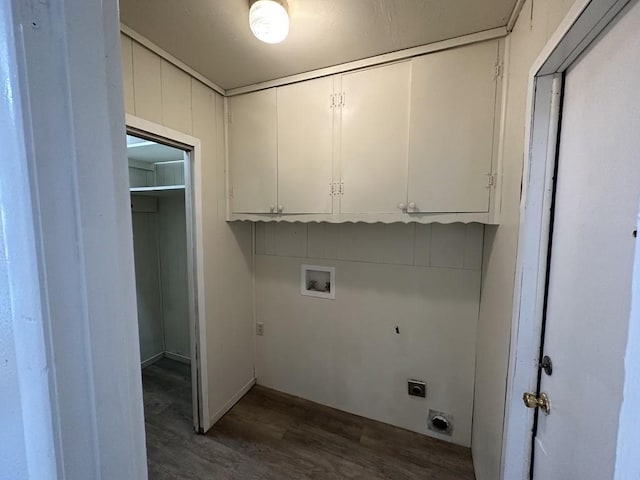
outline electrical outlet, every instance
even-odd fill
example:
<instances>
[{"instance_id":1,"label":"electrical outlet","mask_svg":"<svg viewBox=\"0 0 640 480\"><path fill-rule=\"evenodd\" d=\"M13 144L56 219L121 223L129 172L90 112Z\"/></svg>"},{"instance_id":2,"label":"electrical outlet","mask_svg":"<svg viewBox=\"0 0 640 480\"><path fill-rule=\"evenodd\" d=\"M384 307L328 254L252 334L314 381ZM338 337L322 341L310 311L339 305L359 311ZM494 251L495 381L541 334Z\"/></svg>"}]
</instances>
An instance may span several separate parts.
<instances>
[{"instance_id":1,"label":"electrical outlet","mask_svg":"<svg viewBox=\"0 0 640 480\"><path fill-rule=\"evenodd\" d=\"M261 336L265 335L264 334L264 323L260 322L257 322L256 325L256 335Z\"/></svg>"},{"instance_id":2,"label":"electrical outlet","mask_svg":"<svg viewBox=\"0 0 640 480\"><path fill-rule=\"evenodd\" d=\"M413 396L425 398L426 396L426 383L423 381L412 379L408 381L408 395Z\"/></svg>"}]
</instances>

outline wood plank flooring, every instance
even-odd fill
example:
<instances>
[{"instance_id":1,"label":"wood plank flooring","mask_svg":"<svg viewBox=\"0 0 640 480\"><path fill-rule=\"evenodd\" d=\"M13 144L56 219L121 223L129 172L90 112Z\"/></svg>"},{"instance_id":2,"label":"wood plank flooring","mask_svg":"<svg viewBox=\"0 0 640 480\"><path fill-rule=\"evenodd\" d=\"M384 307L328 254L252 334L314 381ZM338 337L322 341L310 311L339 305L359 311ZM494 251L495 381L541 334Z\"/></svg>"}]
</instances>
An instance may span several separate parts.
<instances>
[{"instance_id":1,"label":"wood plank flooring","mask_svg":"<svg viewBox=\"0 0 640 480\"><path fill-rule=\"evenodd\" d=\"M149 476L150 480L185 479L238 480L330 479L403 480L473 480L474 476L469 449L447 443L323 406L262 387L256 386L222 419L205 435L196 435L192 428L190 368L168 358L143 369L143 382Z\"/></svg>"}]
</instances>

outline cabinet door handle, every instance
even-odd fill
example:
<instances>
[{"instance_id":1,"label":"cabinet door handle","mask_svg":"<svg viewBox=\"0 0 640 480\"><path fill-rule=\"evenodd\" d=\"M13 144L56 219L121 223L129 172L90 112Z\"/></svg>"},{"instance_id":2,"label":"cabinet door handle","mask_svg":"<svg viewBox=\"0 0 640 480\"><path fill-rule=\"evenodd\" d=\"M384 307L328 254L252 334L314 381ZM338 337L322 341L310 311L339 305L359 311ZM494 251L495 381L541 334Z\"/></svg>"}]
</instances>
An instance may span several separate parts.
<instances>
[{"instance_id":1,"label":"cabinet door handle","mask_svg":"<svg viewBox=\"0 0 640 480\"><path fill-rule=\"evenodd\" d=\"M406 209L406 205L403 203L401 202L398 204L398 208L403 211L407 210Z\"/></svg>"},{"instance_id":2,"label":"cabinet door handle","mask_svg":"<svg viewBox=\"0 0 640 480\"><path fill-rule=\"evenodd\" d=\"M285 208L281 205L279 205L277 209L278 213L282 213L284 209Z\"/></svg>"},{"instance_id":3,"label":"cabinet door handle","mask_svg":"<svg viewBox=\"0 0 640 480\"><path fill-rule=\"evenodd\" d=\"M408 204L408 208L412 210L416 209L416 204L414 202L411 202Z\"/></svg>"},{"instance_id":4,"label":"cabinet door handle","mask_svg":"<svg viewBox=\"0 0 640 480\"><path fill-rule=\"evenodd\" d=\"M270 211L271 213L275 213L276 211L276 207L273 205L270 206Z\"/></svg>"}]
</instances>

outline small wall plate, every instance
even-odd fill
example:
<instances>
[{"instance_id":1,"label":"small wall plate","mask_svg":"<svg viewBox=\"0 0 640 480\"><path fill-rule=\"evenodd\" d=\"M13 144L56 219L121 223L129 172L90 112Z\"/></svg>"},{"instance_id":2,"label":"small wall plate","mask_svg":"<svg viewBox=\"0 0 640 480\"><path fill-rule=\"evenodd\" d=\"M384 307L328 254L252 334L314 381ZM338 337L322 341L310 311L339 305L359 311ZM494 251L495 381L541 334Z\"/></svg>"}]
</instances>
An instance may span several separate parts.
<instances>
[{"instance_id":1,"label":"small wall plate","mask_svg":"<svg viewBox=\"0 0 640 480\"><path fill-rule=\"evenodd\" d=\"M303 264L301 267L301 295L310 296L322 298L335 299L335 292L336 288L335 281L335 267L325 266L307 265Z\"/></svg>"}]
</instances>

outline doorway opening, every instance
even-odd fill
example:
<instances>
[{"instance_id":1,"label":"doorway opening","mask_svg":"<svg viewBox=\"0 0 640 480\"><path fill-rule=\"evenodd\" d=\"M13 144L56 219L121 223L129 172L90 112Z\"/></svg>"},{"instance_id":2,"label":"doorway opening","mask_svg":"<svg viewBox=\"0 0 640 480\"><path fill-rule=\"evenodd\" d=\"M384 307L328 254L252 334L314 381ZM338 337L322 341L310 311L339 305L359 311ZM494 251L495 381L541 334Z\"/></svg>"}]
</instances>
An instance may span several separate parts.
<instances>
[{"instance_id":1,"label":"doorway opening","mask_svg":"<svg viewBox=\"0 0 640 480\"><path fill-rule=\"evenodd\" d=\"M193 180L196 142L186 143L131 126L128 117L127 140L127 154L133 237L141 365L142 370L145 418L148 428L154 417L162 418L170 411L179 411L178 420L188 425L191 417L194 430L202 434L207 429L206 412L206 392L203 386L203 359L201 338L203 327L198 306L199 265L201 257L195 245L197 219L195 215Z\"/></svg>"}]
</instances>

